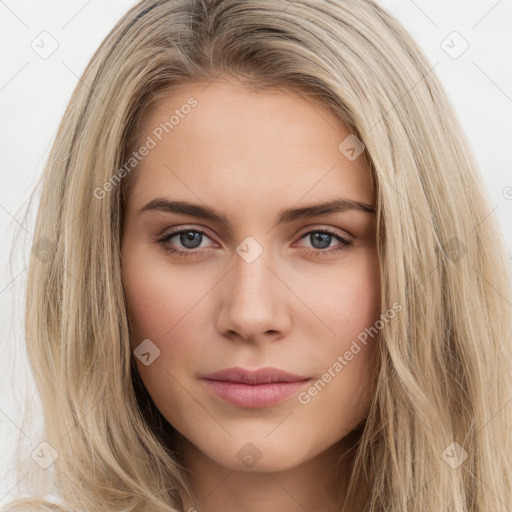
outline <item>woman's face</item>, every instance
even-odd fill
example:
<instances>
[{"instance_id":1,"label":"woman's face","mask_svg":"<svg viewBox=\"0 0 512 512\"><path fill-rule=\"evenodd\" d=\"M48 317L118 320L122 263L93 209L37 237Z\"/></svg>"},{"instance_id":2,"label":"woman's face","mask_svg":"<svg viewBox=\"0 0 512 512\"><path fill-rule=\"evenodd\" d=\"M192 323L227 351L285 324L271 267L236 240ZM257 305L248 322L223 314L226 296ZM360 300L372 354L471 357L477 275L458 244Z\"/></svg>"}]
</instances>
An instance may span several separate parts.
<instances>
[{"instance_id":1,"label":"woman's face","mask_svg":"<svg viewBox=\"0 0 512 512\"><path fill-rule=\"evenodd\" d=\"M129 191L122 244L122 271L132 335L132 347L138 371L156 406L198 455L230 469L253 471L275 471L293 468L332 448L366 417L373 392L378 337L364 336L364 330L374 325L380 314L379 268L375 242L376 214L358 209L308 210L321 204L344 199L374 206L374 192L364 153L342 123L324 107L286 91L257 93L219 81L208 84L196 84L160 100L146 111L139 126L137 178ZM272 367L309 379L287 384L236 384L204 379L207 374L234 367L250 370Z\"/></svg>"}]
</instances>

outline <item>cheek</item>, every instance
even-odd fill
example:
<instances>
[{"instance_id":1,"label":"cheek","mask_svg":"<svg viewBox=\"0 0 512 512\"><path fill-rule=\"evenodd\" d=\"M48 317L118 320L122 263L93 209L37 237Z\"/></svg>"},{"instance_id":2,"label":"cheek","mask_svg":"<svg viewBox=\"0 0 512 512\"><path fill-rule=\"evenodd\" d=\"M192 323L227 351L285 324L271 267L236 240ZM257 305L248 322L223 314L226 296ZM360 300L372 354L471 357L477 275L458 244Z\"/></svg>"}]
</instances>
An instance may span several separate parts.
<instances>
[{"instance_id":1,"label":"cheek","mask_svg":"<svg viewBox=\"0 0 512 512\"><path fill-rule=\"evenodd\" d=\"M374 262L368 260L367 264L363 264L344 279L340 278L337 288L339 292L337 305L329 310L335 332L343 333L343 338L346 342L348 336L351 340L359 335L368 328L375 324L379 317L381 303L380 281L378 267Z\"/></svg>"},{"instance_id":2,"label":"cheek","mask_svg":"<svg viewBox=\"0 0 512 512\"><path fill-rule=\"evenodd\" d=\"M380 287L380 274L377 256L371 251L359 251L334 267L320 267L313 272L303 272L293 280L298 297L302 298L312 314L305 315L303 320L296 320L304 322L303 327L309 328L308 336L312 339L317 339L321 337L326 345L341 350L363 331L375 323L379 319L381 294ZM310 322L304 321L306 317Z\"/></svg>"},{"instance_id":3,"label":"cheek","mask_svg":"<svg viewBox=\"0 0 512 512\"><path fill-rule=\"evenodd\" d=\"M373 392L373 381L378 369L377 351L381 333L376 327L380 314L380 275L377 258L372 254L358 255L357 264L339 267L325 279L314 278L315 285L307 296L311 308L322 321L320 330L318 320L311 316L308 335L322 349L312 352L311 363L320 370L316 376L316 385L304 394L302 404L320 411L328 410L332 407L344 413L340 415L330 414L325 420L335 431L351 417L355 423L366 414Z\"/></svg>"},{"instance_id":4,"label":"cheek","mask_svg":"<svg viewBox=\"0 0 512 512\"><path fill-rule=\"evenodd\" d=\"M149 339L159 349L159 355L148 367L136 357L134 358L139 373L150 393L156 400L169 386L174 386L174 381L169 374L183 379L182 375L193 369L201 359L201 337L204 338L205 324L209 318L205 308L204 296L211 287L207 278L199 279L182 270L174 269L165 258L152 258L141 256L135 250L123 259L123 285L125 292L130 325L132 350L136 349L143 340ZM168 383L162 386L163 381Z\"/></svg>"},{"instance_id":5,"label":"cheek","mask_svg":"<svg viewBox=\"0 0 512 512\"><path fill-rule=\"evenodd\" d=\"M203 281L196 279L192 287L189 273L177 270L175 272L168 262L153 258L145 260L134 256L127 257L123 264L123 285L127 299L128 313L132 329L133 338L132 342L136 344L140 337L154 339L158 343L164 343L167 339L176 337L176 331L182 325L187 323L189 312L193 312L198 306L207 286L202 286Z\"/></svg>"}]
</instances>

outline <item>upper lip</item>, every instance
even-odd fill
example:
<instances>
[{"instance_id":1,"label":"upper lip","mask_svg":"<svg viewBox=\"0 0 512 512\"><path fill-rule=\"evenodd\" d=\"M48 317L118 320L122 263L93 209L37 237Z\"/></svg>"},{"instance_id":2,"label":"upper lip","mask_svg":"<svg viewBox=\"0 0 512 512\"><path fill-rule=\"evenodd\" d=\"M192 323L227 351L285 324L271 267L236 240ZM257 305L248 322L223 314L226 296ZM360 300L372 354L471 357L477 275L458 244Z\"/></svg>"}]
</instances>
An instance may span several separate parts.
<instances>
[{"instance_id":1,"label":"upper lip","mask_svg":"<svg viewBox=\"0 0 512 512\"><path fill-rule=\"evenodd\" d=\"M276 382L288 382L305 381L311 379L308 377L297 375L272 367L267 367L256 370L250 370L239 367L233 367L210 373L202 376L203 379L224 381L248 384L260 384Z\"/></svg>"}]
</instances>

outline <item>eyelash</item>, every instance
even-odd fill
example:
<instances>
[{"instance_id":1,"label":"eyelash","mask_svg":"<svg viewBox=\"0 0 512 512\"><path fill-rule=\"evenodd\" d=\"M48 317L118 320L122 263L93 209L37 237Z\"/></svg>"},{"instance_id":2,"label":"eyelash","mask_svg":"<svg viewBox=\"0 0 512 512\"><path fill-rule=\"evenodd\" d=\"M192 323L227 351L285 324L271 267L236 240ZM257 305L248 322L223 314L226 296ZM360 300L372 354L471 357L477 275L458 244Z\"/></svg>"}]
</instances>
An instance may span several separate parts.
<instances>
[{"instance_id":1,"label":"eyelash","mask_svg":"<svg viewBox=\"0 0 512 512\"><path fill-rule=\"evenodd\" d=\"M343 237L337 233L326 228L319 228L307 232L302 235L299 240L314 233L324 233L333 236L342 244L334 249L329 250L313 249L309 249L305 251L307 254L315 256L325 256L347 250L353 247L353 241ZM169 240L180 234L191 232L199 233L210 238L206 232L200 229L193 228L195 229L183 229L171 232L157 241L162 244L168 252L169 252L180 257L201 256L205 249L193 249L183 250L174 248L169 245Z\"/></svg>"}]
</instances>

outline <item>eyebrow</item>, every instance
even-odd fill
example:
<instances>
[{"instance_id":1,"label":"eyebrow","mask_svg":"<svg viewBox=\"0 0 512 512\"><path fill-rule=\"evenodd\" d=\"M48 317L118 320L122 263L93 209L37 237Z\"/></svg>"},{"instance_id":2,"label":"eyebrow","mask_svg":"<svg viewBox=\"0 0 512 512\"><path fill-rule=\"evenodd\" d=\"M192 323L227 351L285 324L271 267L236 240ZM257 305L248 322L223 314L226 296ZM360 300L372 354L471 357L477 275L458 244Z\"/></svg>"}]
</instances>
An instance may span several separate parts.
<instances>
[{"instance_id":1,"label":"eyebrow","mask_svg":"<svg viewBox=\"0 0 512 512\"><path fill-rule=\"evenodd\" d=\"M375 214L375 207L355 200L344 198L339 198L318 204L299 208L290 208L282 210L278 213L277 219L277 224L289 223L300 219L335 213L340 213L348 211L358 211L373 215ZM161 211L166 213L187 215L216 222L227 226L229 230L232 230L231 224L226 216L209 207L191 203L186 201L172 201L161 197L157 197L149 202L139 210L139 214L146 211Z\"/></svg>"}]
</instances>

